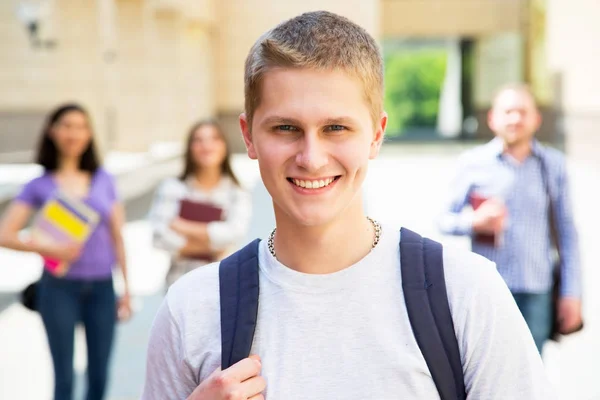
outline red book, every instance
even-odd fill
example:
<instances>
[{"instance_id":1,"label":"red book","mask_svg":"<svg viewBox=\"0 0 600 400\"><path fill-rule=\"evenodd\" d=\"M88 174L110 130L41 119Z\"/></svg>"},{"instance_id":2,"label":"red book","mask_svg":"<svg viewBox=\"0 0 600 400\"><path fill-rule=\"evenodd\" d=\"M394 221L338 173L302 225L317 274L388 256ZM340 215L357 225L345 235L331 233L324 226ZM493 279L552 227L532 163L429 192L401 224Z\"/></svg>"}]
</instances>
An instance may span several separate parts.
<instances>
[{"instance_id":1,"label":"red book","mask_svg":"<svg viewBox=\"0 0 600 400\"><path fill-rule=\"evenodd\" d=\"M216 221L221 221L223 218L223 209L207 203L203 203L185 199L180 202L179 218L187 220L206 223ZM199 254L190 258L211 262L215 260L212 254Z\"/></svg>"},{"instance_id":2,"label":"red book","mask_svg":"<svg viewBox=\"0 0 600 400\"><path fill-rule=\"evenodd\" d=\"M496 239L496 235L492 234L488 234L474 233L472 240L475 242L494 246L497 244ZM472 193L469 197L469 202L473 209L475 210L488 199L478 194Z\"/></svg>"},{"instance_id":3,"label":"red book","mask_svg":"<svg viewBox=\"0 0 600 400\"><path fill-rule=\"evenodd\" d=\"M180 202L180 209L179 216L183 219L199 222L205 222L205 223L222 220L223 209L207 203L201 203L185 199Z\"/></svg>"}]
</instances>

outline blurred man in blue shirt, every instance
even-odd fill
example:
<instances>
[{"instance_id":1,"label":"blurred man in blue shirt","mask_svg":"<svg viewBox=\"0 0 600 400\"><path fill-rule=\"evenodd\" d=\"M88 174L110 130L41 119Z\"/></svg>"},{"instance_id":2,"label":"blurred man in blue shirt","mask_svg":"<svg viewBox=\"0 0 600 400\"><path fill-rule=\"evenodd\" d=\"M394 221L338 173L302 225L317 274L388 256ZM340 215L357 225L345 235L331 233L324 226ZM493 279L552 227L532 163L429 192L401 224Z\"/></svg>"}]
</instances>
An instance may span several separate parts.
<instances>
[{"instance_id":1,"label":"blurred man in blue shirt","mask_svg":"<svg viewBox=\"0 0 600 400\"><path fill-rule=\"evenodd\" d=\"M458 173L453 183L449 200L439 221L440 230L446 234L472 236L472 250L495 262L525 318L540 351L551 334L552 320L553 247L549 214L552 201L555 224L561 252L561 284L557 315L561 331L569 331L581 325L581 279L577 232L573 221L564 154L542 145L533 137L541 124L541 117L532 94L526 86L512 85L502 88L495 97L488 118L488 124L497 137L490 142L467 152L461 156Z\"/></svg>"}]
</instances>

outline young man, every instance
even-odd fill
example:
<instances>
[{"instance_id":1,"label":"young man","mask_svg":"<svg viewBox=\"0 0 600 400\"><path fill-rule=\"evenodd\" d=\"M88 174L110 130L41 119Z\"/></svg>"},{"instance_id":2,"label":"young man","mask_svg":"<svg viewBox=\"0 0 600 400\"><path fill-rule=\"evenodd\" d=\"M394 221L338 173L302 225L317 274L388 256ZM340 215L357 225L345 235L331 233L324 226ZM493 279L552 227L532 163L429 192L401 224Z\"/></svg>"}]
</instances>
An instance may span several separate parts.
<instances>
[{"instance_id":1,"label":"young man","mask_svg":"<svg viewBox=\"0 0 600 400\"><path fill-rule=\"evenodd\" d=\"M472 250L493 261L510 289L530 329L539 351L550 336L552 324L552 304L553 263L551 255L552 245L550 215L552 211L561 254L561 272L562 278L557 315L561 332L569 332L581 325L581 281L577 234L573 220L564 155L556 150L543 146L533 138L541 123L541 117L531 93L525 85L508 85L497 92L488 116L488 124L497 137L487 144L469 151L462 156L458 173L452 185L450 197L439 224L444 233L458 235L472 235Z\"/></svg>"},{"instance_id":2,"label":"young man","mask_svg":"<svg viewBox=\"0 0 600 400\"><path fill-rule=\"evenodd\" d=\"M256 326L248 357L221 371L223 313L223 291L230 292L231 287L220 285L223 263L206 266L183 277L171 287L152 327L143 399L385 399L440 399L432 374L441 379L449 377L433 374L423 354L431 348L418 345L411 323L421 315L409 319L403 290L419 290L423 287L403 288L403 276L413 265L399 265L405 254L399 254L400 231L394 226L383 226L364 216L361 189L369 161L378 155L388 118L382 108L383 86L383 62L376 43L368 33L345 18L326 12L310 12L287 21L263 35L251 49L245 65L245 112L239 119L249 156L258 161L263 181L272 197L277 230L259 244L257 285L260 289ZM468 396L451 395L444 398L493 399L549 399L553 397L530 334L509 292L491 262L475 254L447 249L442 256L451 315L451 338L458 343L459 383ZM238 273L245 274L257 260L246 259ZM249 302L240 296L238 306Z\"/></svg>"}]
</instances>

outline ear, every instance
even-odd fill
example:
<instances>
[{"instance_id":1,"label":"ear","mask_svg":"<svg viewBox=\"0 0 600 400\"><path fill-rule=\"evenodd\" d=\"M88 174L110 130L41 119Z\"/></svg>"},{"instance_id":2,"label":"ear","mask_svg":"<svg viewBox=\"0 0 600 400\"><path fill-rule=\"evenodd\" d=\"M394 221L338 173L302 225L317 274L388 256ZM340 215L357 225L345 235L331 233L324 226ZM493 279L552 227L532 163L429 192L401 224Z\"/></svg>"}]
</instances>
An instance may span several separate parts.
<instances>
[{"instance_id":1,"label":"ear","mask_svg":"<svg viewBox=\"0 0 600 400\"><path fill-rule=\"evenodd\" d=\"M248 121L245 113L241 113L239 119L240 127L249 158L253 159L257 159L257 155L252 141L251 128L248 123Z\"/></svg>"},{"instance_id":2,"label":"ear","mask_svg":"<svg viewBox=\"0 0 600 400\"><path fill-rule=\"evenodd\" d=\"M370 148L369 158L372 159L376 158L379 153L381 147L384 140L385 131L387 124L388 120L388 116L385 111L381 113L379 120L376 123L374 135Z\"/></svg>"}]
</instances>

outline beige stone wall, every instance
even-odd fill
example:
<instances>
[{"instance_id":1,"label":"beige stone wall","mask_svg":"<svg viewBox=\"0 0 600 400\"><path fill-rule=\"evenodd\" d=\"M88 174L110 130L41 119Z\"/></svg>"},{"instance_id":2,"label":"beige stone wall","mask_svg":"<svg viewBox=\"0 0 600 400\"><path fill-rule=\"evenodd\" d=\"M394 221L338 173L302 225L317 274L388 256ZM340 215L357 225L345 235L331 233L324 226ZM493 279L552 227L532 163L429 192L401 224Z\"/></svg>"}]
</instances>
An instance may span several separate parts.
<instances>
[{"instance_id":1,"label":"beige stone wall","mask_svg":"<svg viewBox=\"0 0 600 400\"><path fill-rule=\"evenodd\" d=\"M7 1L0 2L0 50L2 57L0 64L0 109L5 113L14 113L46 112L60 102L76 100L86 105L94 116L100 115L98 100L100 61L98 54L98 40L95 2L90 4L75 0L61 0L59 6L54 8L50 16L53 20L53 32L60 41L60 46L53 50L41 49L33 49L24 26L16 17L15 2ZM97 128L101 128L101 121L96 121Z\"/></svg>"},{"instance_id":2,"label":"beige stone wall","mask_svg":"<svg viewBox=\"0 0 600 400\"><path fill-rule=\"evenodd\" d=\"M519 32L527 16L526 0L310 0L285 2L268 0L49 0L53 6L41 33L58 41L57 49L31 49L25 29L15 14L15 1L0 1L0 114L14 122L31 115L37 118L59 102L74 100L82 102L92 113L101 146L123 150L145 150L153 141L180 140L192 122L200 118L218 116L225 122L235 143L240 146L236 117L243 108L243 63L250 47L260 34L283 20L306 11L324 9L342 14L362 25L376 37L467 35L490 39L499 34ZM594 121L600 121L600 78L596 72L600 66L596 40L600 35L600 26L596 23L600 5L597 0L534 0L538 3L546 2L547 20L543 27L547 35L546 48L535 48L537 62L547 54L549 74L558 77L555 100L565 110L569 149L587 155L593 147L584 145L597 125ZM23 128L29 130L32 126L24 121ZM531 63L531 58L525 57L525 63ZM482 69L479 76L488 76Z\"/></svg>"},{"instance_id":3,"label":"beige stone wall","mask_svg":"<svg viewBox=\"0 0 600 400\"><path fill-rule=\"evenodd\" d=\"M177 140L183 137L192 120L215 115L214 80L214 50L215 0L190 2L178 0L53 0L52 12L47 15L42 34L51 36L59 45L54 49L34 49L30 46L25 29L16 17L13 1L0 1L0 47L3 56L0 65L0 112L10 117L11 113L22 115L45 113L60 102L74 100L82 103L90 110L101 146L120 150L143 151L155 140Z\"/></svg>"},{"instance_id":4,"label":"beige stone wall","mask_svg":"<svg viewBox=\"0 0 600 400\"><path fill-rule=\"evenodd\" d=\"M113 67L115 78L111 83L116 86L114 102L117 112L117 130L115 147L124 150L145 150L149 144L158 141L175 141L183 139L190 124L197 119L214 115L215 107L212 82L214 59L211 32L214 22L214 13L210 1L198 2L189 10L185 2L167 1L120 0L116 2L117 8L116 31L117 37L116 60Z\"/></svg>"},{"instance_id":5,"label":"beige stone wall","mask_svg":"<svg viewBox=\"0 0 600 400\"><path fill-rule=\"evenodd\" d=\"M382 33L383 37L406 36L417 36L426 37L482 35L499 32L519 31L525 0L381 0L382 14Z\"/></svg>"},{"instance_id":6,"label":"beige stone wall","mask_svg":"<svg viewBox=\"0 0 600 400\"><path fill-rule=\"evenodd\" d=\"M558 80L557 91L557 104L564 114L564 126L567 150L574 158L595 164L596 168L600 167L600 107L600 53L598 49L598 39L600 35L600 25L598 21L600 14L600 2L593 0L574 0L567 2L559 0L547 0L547 30L548 34L547 47L549 67Z\"/></svg>"}]
</instances>

